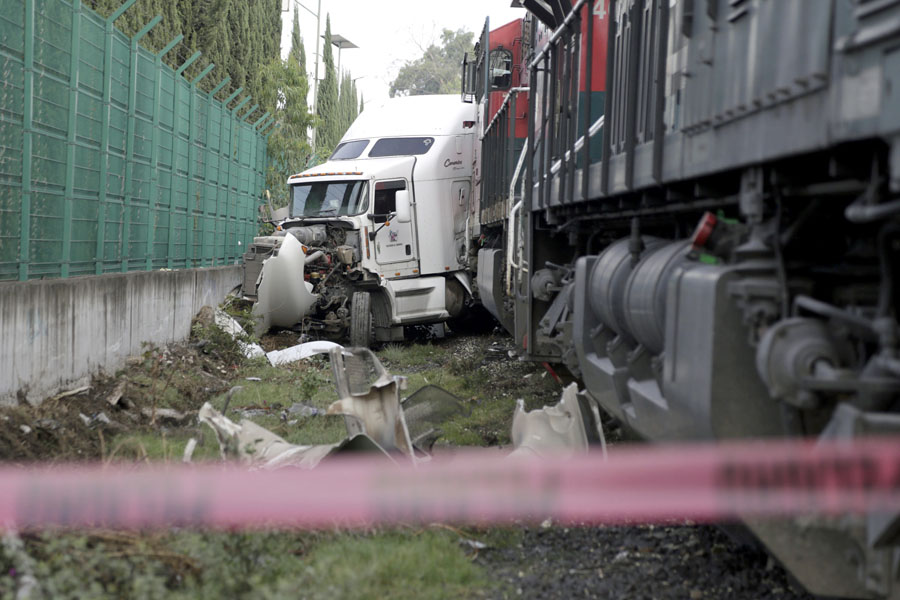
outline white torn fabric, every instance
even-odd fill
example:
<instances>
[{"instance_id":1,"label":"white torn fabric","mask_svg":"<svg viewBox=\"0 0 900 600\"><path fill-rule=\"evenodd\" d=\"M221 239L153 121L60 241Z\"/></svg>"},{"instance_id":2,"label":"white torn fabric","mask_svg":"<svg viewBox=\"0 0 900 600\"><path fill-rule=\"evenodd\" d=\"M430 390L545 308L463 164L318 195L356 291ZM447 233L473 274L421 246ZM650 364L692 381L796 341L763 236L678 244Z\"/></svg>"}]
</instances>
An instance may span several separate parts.
<instances>
[{"instance_id":1,"label":"white torn fabric","mask_svg":"<svg viewBox=\"0 0 900 600\"><path fill-rule=\"evenodd\" d=\"M302 445L292 444L268 430L245 418L238 425L213 408L208 402L201 407L198 417L201 423L205 423L213 429L219 442L222 459L237 458L248 465L267 470L290 466L305 469L312 469L328 456L343 451L379 451L390 459L386 452L365 434L357 435L335 444L321 445Z\"/></svg>"},{"instance_id":2,"label":"white torn fabric","mask_svg":"<svg viewBox=\"0 0 900 600\"><path fill-rule=\"evenodd\" d=\"M311 293L312 285L304 280L304 269L306 258L302 245L293 235L286 235L276 254L263 262L257 287L257 302L253 305L252 313L256 320L254 334L260 336L273 326L292 327L308 314L319 297Z\"/></svg>"},{"instance_id":3,"label":"white torn fabric","mask_svg":"<svg viewBox=\"0 0 900 600\"><path fill-rule=\"evenodd\" d=\"M323 341L313 341L300 344L284 349L271 351L266 354L269 361L273 366L277 366L308 358L314 355L322 353L328 353L333 348L342 348L342 346L333 342L321 340Z\"/></svg>"},{"instance_id":4,"label":"white torn fabric","mask_svg":"<svg viewBox=\"0 0 900 600\"><path fill-rule=\"evenodd\" d=\"M553 406L546 406L539 410L525 412L523 399L518 400L512 423L511 435L514 451L508 456L541 456L570 456L588 452L588 439L578 399L578 389L576 384L572 383L564 389L559 403Z\"/></svg>"},{"instance_id":5,"label":"white torn fabric","mask_svg":"<svg viewBox=\"0 0 900 600\"><path fill-rule=\"evenodd\" d=\"M234 338L245 337L246 333L239 323L233 318L221 309L217 308L214 313L215 325ZM246 342L241 339L237 339L237 343L243 354L248 358L262 357L265 353L259 344Z\"/></svg>"}]
</instances>

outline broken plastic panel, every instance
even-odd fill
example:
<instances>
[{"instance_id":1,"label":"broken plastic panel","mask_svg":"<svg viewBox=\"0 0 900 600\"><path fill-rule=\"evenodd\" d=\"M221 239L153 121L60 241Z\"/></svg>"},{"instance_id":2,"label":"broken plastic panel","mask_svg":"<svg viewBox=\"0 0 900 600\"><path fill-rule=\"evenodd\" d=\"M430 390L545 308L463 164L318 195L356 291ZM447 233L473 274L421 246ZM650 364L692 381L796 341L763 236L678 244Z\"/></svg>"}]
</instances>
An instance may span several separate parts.
<instances>
[{"instance_id":1,"label":"broken plastic panel","mask_svg":"<svg viewBox=\"0 0 900 600\"><path fill-rule=\"evenodd\" d=\"M312 285L304 281L304 271L306 256L300 243L293 235L286 235L276 255L264 260L257 287L257 301L251 310L256 322L254 330L255 335L260 336L273 326L290 327L296 324L312 310L319 296L311 293Z\"/></svg>"},{"instance_id":2,"label":"broken plastic panel","mask_svg":"<svg viewBox=\"0 0 900 600\"><path fill-rule=\"evenodd\" d=\"M539 410L525 412L523 400L518 400L512 423L511 438L515 449L509 456L568 456L586 453L591 443L600 442L605 457L606 453L605 444L599 413L595 405L585 396L579 393L576 383L572 383L564 389L559 403L553 406L546 406Z\"/></svg>"},{"instance_id":3,"label":"broken plastic panel","mask_svg":"<svg viewBox=\"0 0 900 600\"><path fill-rule=\"evenodd\" d=\"M467 416L472 412L459 398L441 387L429 384L421 388L404 400L401 405L409 433L413 446L424 452L430 452L435 441L442 433L440 426L452 418L463 415Z\"/></svg>"},{"instance_id":4,"label":"broken plastic panel","mask_svg":"<svg viewBox=\"0 0 900 600\"><path fill-rule=\"evenodd\" d=\"M371 350L364 348L332 348L330 353L331 363L339 399L330 406L327 414L344 414L348 434L366 433L384 448L390 451L395 449L409 456L413 456L411 440L400 404L400 391L406 388L406 378L390 375Z\"/></svg>"}]
</instances>

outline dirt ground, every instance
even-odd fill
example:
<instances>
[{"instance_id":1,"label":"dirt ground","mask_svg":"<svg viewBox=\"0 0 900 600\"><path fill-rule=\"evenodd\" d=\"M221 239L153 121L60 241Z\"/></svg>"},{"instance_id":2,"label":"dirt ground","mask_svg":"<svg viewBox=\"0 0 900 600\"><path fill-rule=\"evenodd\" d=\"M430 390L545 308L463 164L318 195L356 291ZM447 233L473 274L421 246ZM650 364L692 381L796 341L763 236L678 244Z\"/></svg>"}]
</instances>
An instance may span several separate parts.
<instances>
[{"instance_id":1,"label":"dirt ground","mask_svg":"<svg viewBox=\"0 0 900 600\"><path fill-rule=\"evenodd\" d=\"M547 522L500 529L413 528L396 531L214 533L192 532L24 532L0 544L0 597L329 597L405 597L562 598L760 598L805 599L773 561L757 549L738 543L716 528L676 524L666 526L562 527ZM314 416L289 425L280 415L295 401L325 407L334 396L327 359L318 358L277 369L243 359L233 342L207 323L197 322L191 340L164 348L148 348L118 373L96 376L88 389L48 399L38 407L22 406L0 409L0 458L4 463L178 460L189 437L202 439L195 460L216 460L219 452L211 435L198 426L195 413L206 400L220 406L233 394L232 410L252 417L287 439L323 443L343 434L342 423ZM557 402L563 382L539 365L518 361L509 338L495 331L474 335L451 335L438 340L425 331L412 343L382 347L377 354L391 373L408 376L411 392L425 384L442 384L470 408L468 416L447 424L435 450L466 445L507 446L515 398L524 398L529 409ZM297 344L297 333L281 331L259 340L266 351ZM359 552L371 571L343 571L335 566L350 552ZM607 431L613 443L621 443L617 429ZM477 540L485 546L473 552L468 540Z\"/></svg>"}]
</instances>

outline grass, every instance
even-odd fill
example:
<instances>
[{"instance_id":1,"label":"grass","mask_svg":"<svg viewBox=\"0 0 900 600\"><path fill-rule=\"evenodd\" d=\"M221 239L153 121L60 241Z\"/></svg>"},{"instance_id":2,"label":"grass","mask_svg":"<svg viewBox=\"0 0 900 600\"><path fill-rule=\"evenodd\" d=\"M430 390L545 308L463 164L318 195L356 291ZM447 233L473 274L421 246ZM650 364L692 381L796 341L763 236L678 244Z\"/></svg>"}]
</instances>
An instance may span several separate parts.
<instances>
[{"instance_id":1,"label":"grass","mask_svg":"<svg viewBox=\"0 0 900 600\"><path fill-rule=\"evenodd\" d=\"M151 533L123 532L49 532L24 534L22 553L0 544L0 597L14 597L23 565L30 565L38 585L31 597L74 598L134 597L139 598L395 598L399 599L481 597L498 585L470 556L471 549L459 543L461 536L486 542L491 549L520 545L523 533L515 528L402 528L363 532L306 532L260 531L230 532L175 530ZM229 388L240 387L231 394L227 416L237 422L249 410L252 420L294 444L332 444L347 436L342 416L282 417L282 412L297 402L325 410L337 397L326 356L274 368L264 360L247 360L235 355L233 343L200 326L194 328L195 339L206 339L202 355L216 358L213 367L185 363L185 357L166 357L157 349L148 349L142 364L128 373L130 389L139 391L143 407L171 408L194 415L204 400L223 410ZM523 363L493 363L478 351L468 354L444 340L434 342L386 345L376 353L391 373L408 377L407 397L426 384L440 385L460 398L470 409L470 415L453 418L441 425L444 434L437 444L463 446L507 444L516 399L523 396L529 409L557 401L560 388L536 366ZM199 439L193 460L219 460L219 449L214 433L193 418L181 425L145 424L103 440L104 459L179 462L189 438Z\"/></svg>"},{"instance_id":2,"label":"grass","mask_svg":"<svg viewBox=\"0 0 900 600\"><path fill-rule=\"evenodd\" d=\"M178 531L152 534L99 531L72 533L49 532L24 535L18 551L6 543L0 552L0 596L13 596L18 579L30 570L37 583L31 596L63 599L127 597L144 598L307 598L312 599L357 598L434 599L479 597L492 583L484 570L472 562L455 531L434 528L350 533L265 531L231 532Z\"/></svg>"}]
</instances>

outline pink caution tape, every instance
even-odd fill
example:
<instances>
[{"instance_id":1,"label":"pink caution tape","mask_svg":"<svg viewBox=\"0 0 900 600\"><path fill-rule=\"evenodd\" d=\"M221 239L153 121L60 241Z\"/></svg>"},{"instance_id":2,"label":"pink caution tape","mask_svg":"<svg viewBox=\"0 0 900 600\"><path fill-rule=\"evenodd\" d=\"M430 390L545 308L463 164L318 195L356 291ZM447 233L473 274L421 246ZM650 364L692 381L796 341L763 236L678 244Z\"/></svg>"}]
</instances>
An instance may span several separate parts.
<instances>
[{"instance_id":1,"label":"pink caution tape","mask_svg":"<svg viewBox=\"0 0 900 600\"><path fill-rule=\"evenodd\" d=\"M121 527L171 526L234 527L283 526L312 528L424 521L491 523L551 518L564 523L656 522L683 519L708 522L744 516L757 516L881 511L900 512L900 440L882 439L814 446L808 442L784 441L698 446L638 446L611 450L608 463L596 454L563 460L507 459L497 450L468 451L417 467L389 465L383 457L334 458L309 471L287 468L274 471L250 471L234 466L75 466L27 469L7 467L0 470L0 525L19 528L55 525Z\"/></svg>"}]
</instances>

